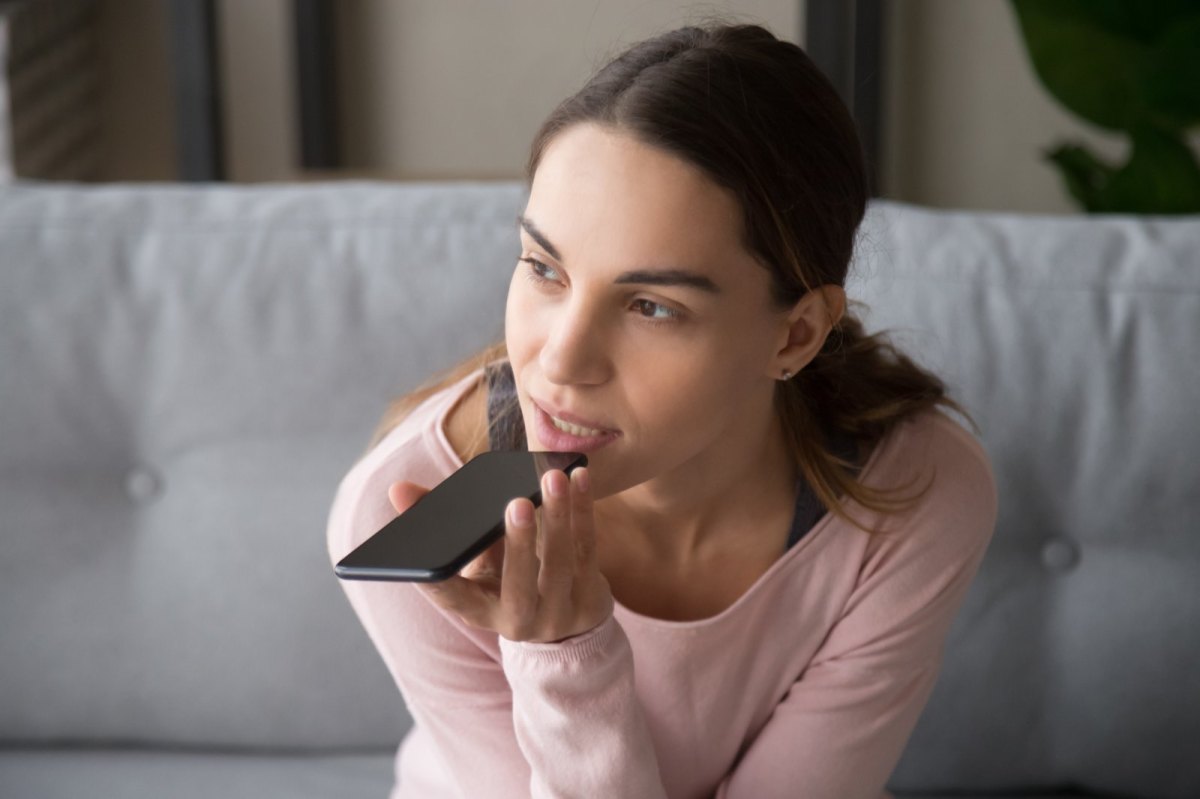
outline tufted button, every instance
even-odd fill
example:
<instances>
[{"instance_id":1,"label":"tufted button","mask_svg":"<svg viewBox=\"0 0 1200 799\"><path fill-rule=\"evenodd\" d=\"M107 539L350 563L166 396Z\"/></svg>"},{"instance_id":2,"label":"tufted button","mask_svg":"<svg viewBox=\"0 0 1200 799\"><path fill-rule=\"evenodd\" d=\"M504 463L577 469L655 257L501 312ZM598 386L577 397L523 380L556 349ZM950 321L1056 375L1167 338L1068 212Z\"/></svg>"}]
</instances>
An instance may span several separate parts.
<instances>
[{"instance_id":1,"label":"tufted button","mask_svg":"<svg viewBox=\"0 0 1200 799\"><path fill-rule=\"evenodd\" d=\"M162 491L162 480L154 470L144 466L133 468L126 477L125 486L128 494L136 502L144 504L156 498Z\"/></svg>"},{"instance_id":2,"label":"tufted button","mask_svg":"<svg viewBox=\"0 0 1200 799\"><path fill-rule=\"evenodd\" d=\"M1048 540L1043 546L1041 554L1043 565L1048 569L1052 571L1064 572L1074 568L1080 560L1080 553L1078 545L1070 539L1064 536L1057 536Z\"/></svg>"}]
</instances>

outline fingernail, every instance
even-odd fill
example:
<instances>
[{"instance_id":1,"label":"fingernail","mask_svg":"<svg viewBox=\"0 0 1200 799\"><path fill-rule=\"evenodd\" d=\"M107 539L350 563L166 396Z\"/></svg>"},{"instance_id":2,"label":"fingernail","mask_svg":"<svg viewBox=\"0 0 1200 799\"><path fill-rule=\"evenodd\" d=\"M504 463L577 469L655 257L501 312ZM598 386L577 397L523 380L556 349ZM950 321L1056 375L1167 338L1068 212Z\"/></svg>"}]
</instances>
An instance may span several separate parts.
<instances>
[{"instance_id":1,"label":"fingernail","mask_svg":"<svg viewBox=\"0 0 1200 799\"><path fill-rule=\"evenodd\" d=\"M508 507L508 511L510 522L515 526L524 527L529 525L532 521L532 515L529 503L515 500Z\"/></svg>"},{"instance_id":2,"label":"fingernail","mask_svg":"<svg viewBox=\"0 0 1200 799\"><path fill-rule=\"evenodd\" d=\"M572 478L581 492L585 493L589 490L590 480L588 472L586 467L581 467L576 469L572 473Z\"/></svg>"},{"instance_id":3,"label":"fingernail","mask_svg":"<svg viewBox=\"0 0 1200 799\"><path fill-rule=\"evenodd\" d=\"M557 470L555 470L547 473L545 480L545 488L547 493L551 496L559 497L564 495L565 491L564 481L566 476ZM562 474L562 478L558 477Z\"/></svg>"}]
</instances>

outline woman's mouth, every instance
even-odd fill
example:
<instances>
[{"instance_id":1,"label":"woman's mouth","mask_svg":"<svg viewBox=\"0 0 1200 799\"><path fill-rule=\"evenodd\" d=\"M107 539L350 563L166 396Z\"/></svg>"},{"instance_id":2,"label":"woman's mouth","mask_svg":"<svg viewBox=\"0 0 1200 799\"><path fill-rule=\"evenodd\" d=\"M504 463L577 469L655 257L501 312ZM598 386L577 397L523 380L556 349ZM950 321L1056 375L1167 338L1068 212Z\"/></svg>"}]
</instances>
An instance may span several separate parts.
<instances>
[{"instance_id":1,"label":"woman's mouth","mask_svg":"<svg viewBox=\"0 0 1200 799\"><path fill-rule=\"evenodd\" d=\"M583 427L566 422L556 417L551 415L550 419L553 425L560 430L571 434L578 437L592 437L601 435L605 432L602 430Z\"/></svg>"},{"instance_id":2,"label":"woman's mouth","mask_svg":"<svg viewBox=\"0 0 1200 799\"><path fill-rule=\"evenodd\" d=\"M535 427L539 441L550 450L557 451L593 452L613 442L620 436L620 432L592 427L551 414L534 401Z\"/></svg>"}]
</instances>

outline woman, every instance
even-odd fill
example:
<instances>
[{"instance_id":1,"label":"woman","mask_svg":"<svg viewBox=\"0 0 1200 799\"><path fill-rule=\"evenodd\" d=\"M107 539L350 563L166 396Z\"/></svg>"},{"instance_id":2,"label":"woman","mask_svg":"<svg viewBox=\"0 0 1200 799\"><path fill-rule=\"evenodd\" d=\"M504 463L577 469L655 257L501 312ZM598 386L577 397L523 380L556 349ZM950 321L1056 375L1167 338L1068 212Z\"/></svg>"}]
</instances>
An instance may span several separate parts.
<instances>
[{"instance_id":1,"label":"woman","mask_svg":"<svg viewBox=\"0 0 1200 799\"><path fill-rule=\"evenodd\" d=\"M758 26L714 24L676 30L634 45L552 112L532 142L528 204L516 220L522 248L508 293L505 341L390 409L367 453L342 481L330 518L329 549L334 562L472 456L490 447L586 451L589 468L546 475L540 512L524 499L509 503L504 540L442 584L343 583L347 594L389 668L416 723L398 752L396 797L879 797L936 682L944 638L990 541L997 506L990 467L980 444L938 408L956 408L940 383L853 319L842 287L868 195L863 160L853 122L833 89L802 51Z\"/></svg>"}]
</instances>

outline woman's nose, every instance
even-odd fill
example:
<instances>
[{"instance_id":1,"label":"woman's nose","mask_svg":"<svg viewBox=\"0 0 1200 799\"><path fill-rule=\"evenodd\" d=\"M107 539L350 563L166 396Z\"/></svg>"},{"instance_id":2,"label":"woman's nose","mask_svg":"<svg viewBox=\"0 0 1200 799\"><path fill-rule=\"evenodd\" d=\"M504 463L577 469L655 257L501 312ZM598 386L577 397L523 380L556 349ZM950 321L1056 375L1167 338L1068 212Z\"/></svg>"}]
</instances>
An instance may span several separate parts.
<instances>
[{"instance_id":1,"label":"woman's nose","mask_svg":"<svg viewBox=\"0 0 1200 799\"><path fill-rule=\"evenodd\" d=\"M606 381L609 371L608 359L605 349L603 326L598 318L583 307L573 307L569 305L563 307L559 316L554 322L541 349L539 363L544 376L549 380L559 385L578 384L598 384Z\"/></svg>"}]
</instances>

